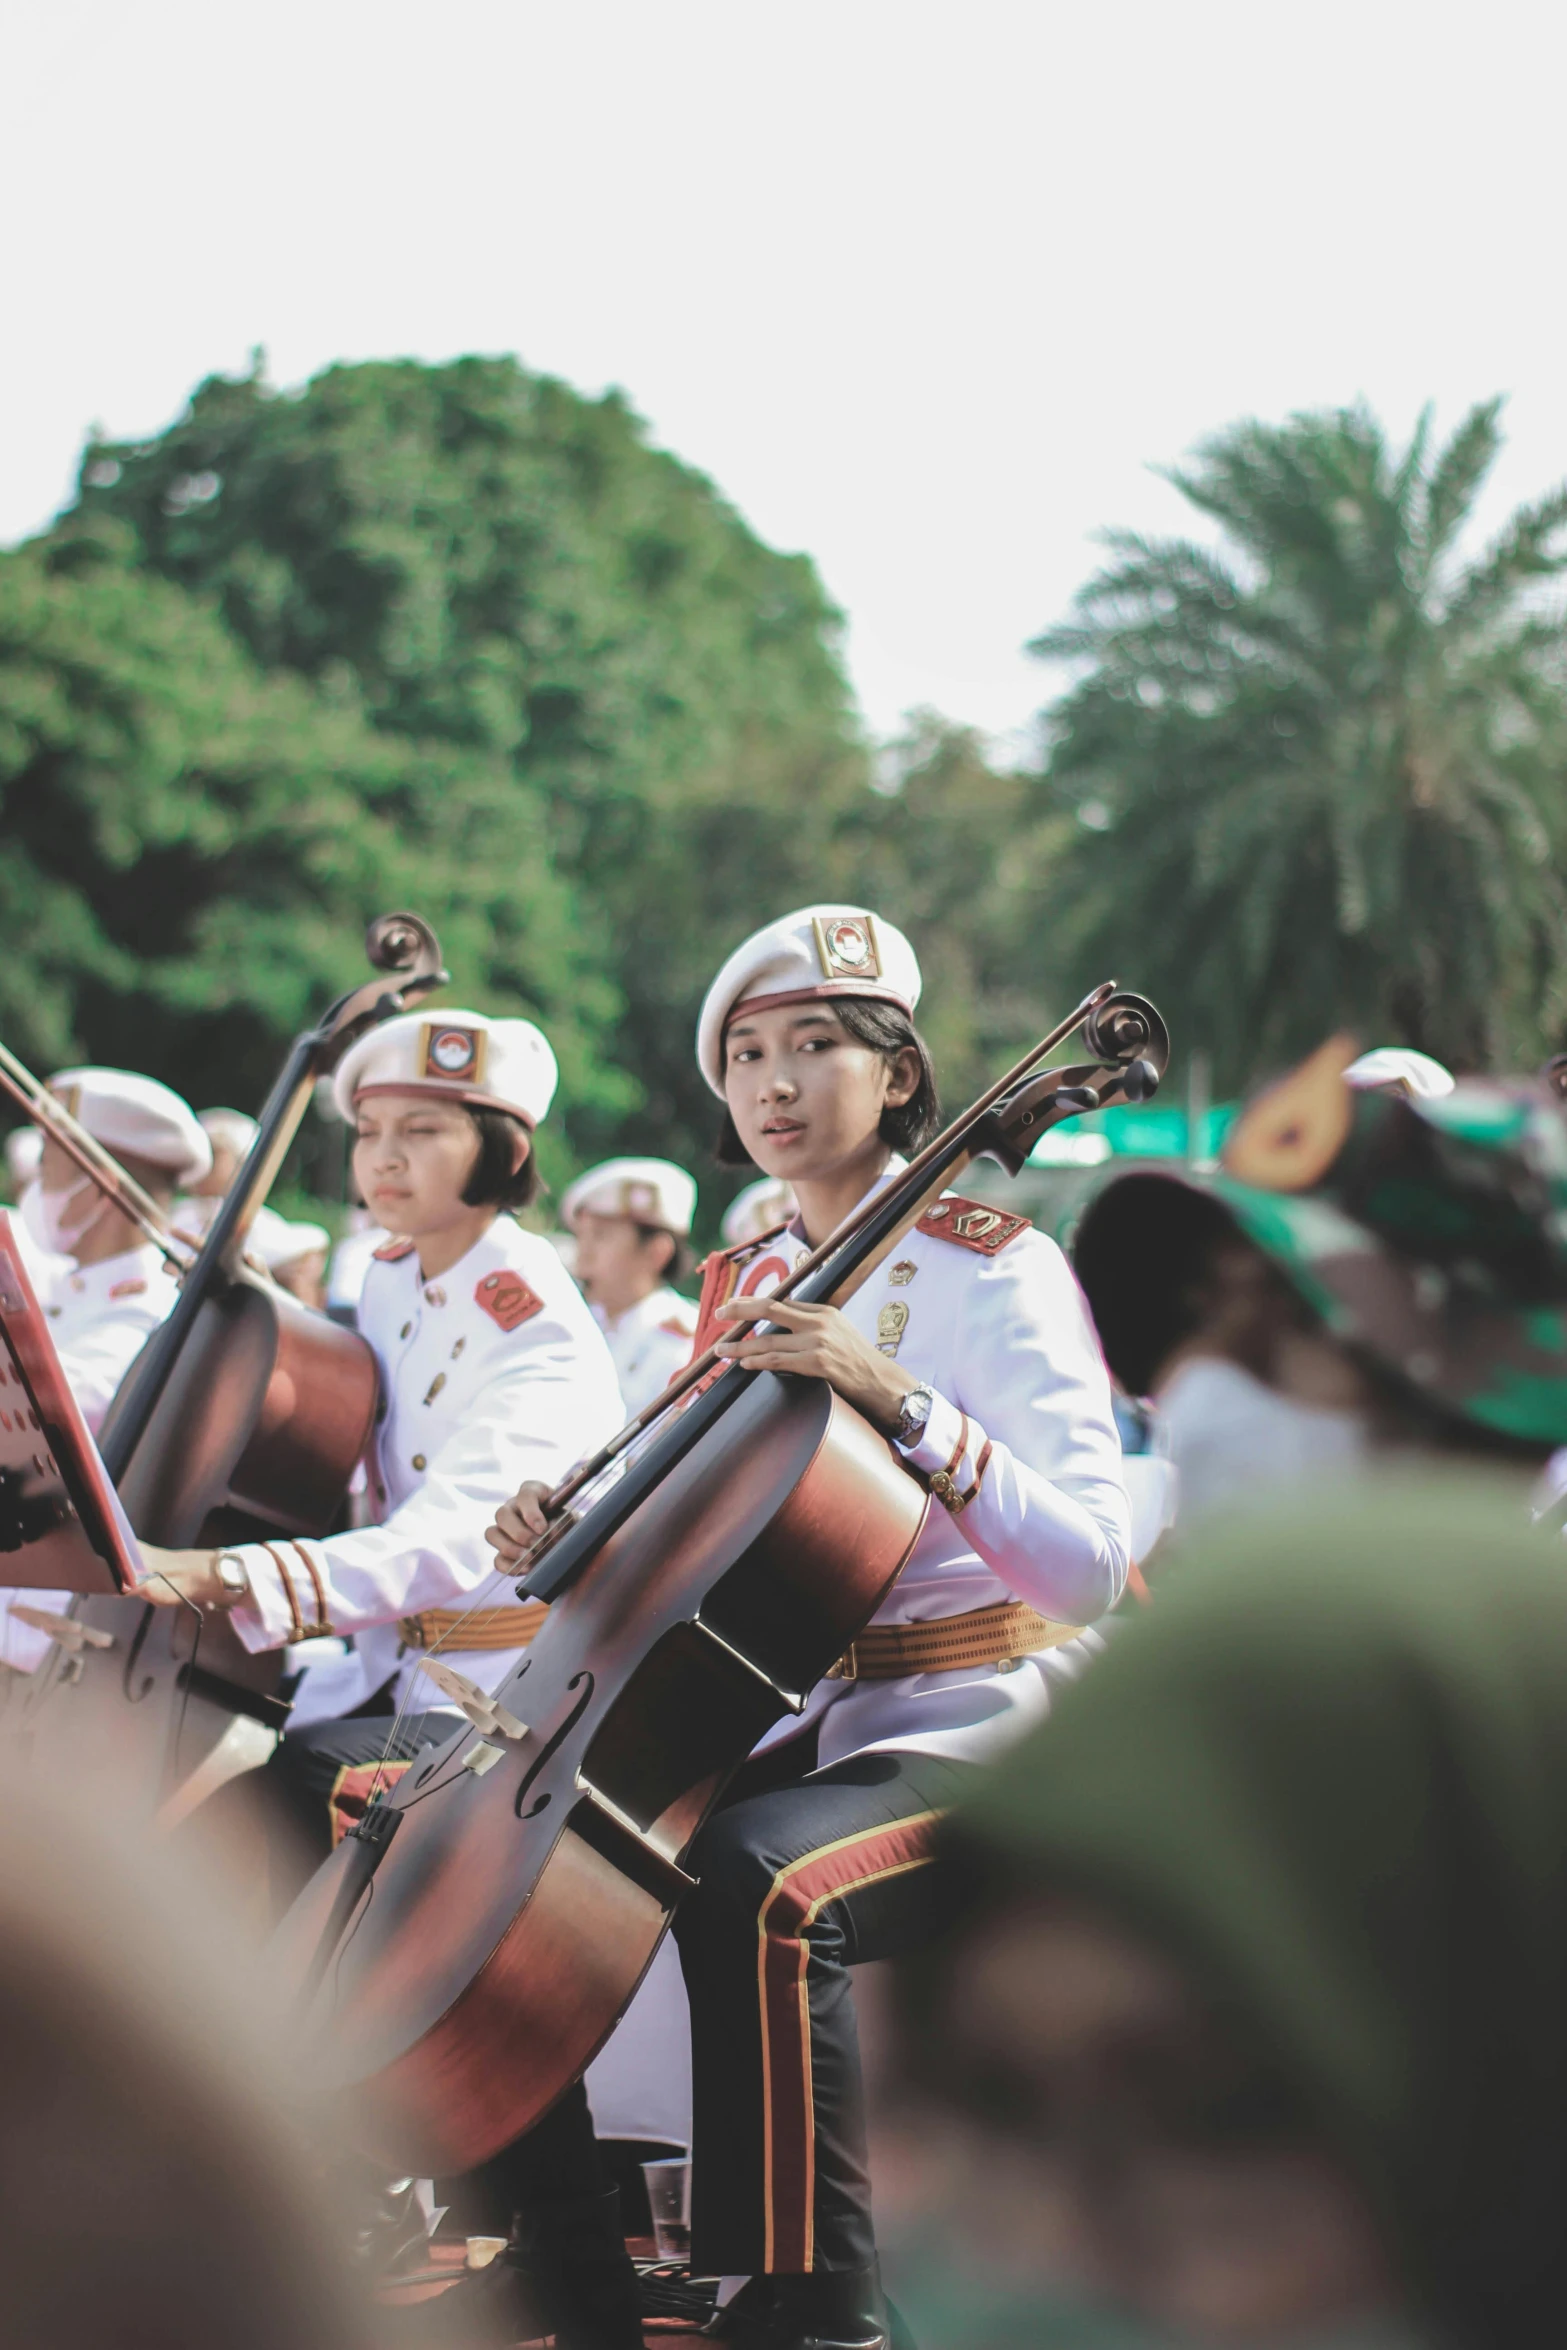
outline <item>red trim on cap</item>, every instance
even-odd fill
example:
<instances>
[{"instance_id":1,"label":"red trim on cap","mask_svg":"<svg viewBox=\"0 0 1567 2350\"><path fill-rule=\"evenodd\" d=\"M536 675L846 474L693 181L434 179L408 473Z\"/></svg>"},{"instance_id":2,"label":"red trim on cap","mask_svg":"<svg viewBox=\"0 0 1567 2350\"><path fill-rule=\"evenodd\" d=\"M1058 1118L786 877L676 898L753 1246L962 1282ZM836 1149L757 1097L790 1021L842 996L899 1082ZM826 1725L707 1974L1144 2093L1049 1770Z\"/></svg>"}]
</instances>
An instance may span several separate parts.
<instances>
[{"instance_id":1,"label":"red trim on cap","mask_svg":"<svg viewBox=\"0 0 1567 2350\"><path fill-rule=\"evenodd\" d=\"M473 1107L499 1110L517 1119L531 1134L536 1128L537 1121L533 1115L517 1105L471 1087L446 1081L409 1079L400 1081L376 1082L356 1087L352 1098L355 1105L361 1100L394 1094L427 1094Z\"/></svg>"},{"instance_id":2,"label":"red trim on cap","mask_svg":"<svg viewBox=\"0 0 1567 2350\"><path fill-rule=\"evenodd\" d=\"M756 1009L836 997L854 997L888 1001L896 1005L912 1018L914 1008L907 997L884 983L858 980L824 980L811 986L747 998L733 1006L725 1016L724 1027L726 1034L730 1025L744 1014Z\"/></svg>"}]
</instances>

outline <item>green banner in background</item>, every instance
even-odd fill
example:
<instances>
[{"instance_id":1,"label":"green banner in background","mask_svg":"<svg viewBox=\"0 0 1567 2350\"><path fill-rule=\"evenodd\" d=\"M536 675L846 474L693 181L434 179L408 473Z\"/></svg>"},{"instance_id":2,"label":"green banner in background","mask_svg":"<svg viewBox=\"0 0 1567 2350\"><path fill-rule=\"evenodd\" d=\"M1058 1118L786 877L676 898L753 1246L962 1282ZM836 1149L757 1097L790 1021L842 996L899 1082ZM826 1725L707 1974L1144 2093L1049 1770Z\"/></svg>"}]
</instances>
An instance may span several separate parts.
<instances>
[{"instance_id":1,"label":"green banner in background","mask_svg":"<svg viewBox=\"0 0 1567 2350\"><path fill-rule=\"evenodd\" d=\"M1191 1120L1186 1109L1168 1105L1124 1106L1086 1113L1066 1121L1045 1135L1032 1153L1028 1164L1041 1167L1097 1164L1119 1157L1203 1162L1216 1158L1237 1111L1237 1103L1218 1104L1202 1113L1198 1121L1199 1148L1191 1151Z\"/></svg>"}]
</instances>

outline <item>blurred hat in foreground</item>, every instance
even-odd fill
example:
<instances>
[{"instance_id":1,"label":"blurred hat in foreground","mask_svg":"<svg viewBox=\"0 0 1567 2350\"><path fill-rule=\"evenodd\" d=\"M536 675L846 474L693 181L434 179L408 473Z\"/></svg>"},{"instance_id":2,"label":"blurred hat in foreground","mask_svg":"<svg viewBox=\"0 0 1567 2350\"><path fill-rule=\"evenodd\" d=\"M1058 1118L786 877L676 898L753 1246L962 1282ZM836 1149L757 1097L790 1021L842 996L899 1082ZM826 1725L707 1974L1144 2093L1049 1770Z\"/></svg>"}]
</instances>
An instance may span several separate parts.
<instances>
[{"instance_id":1,"label":"blurred hat in foreground","mask_svg":"<svg viewBox=\"0 0 1567 2350\"><path fill-rule=\"evenodd\" d=\"M1360 1054L1344 1072L1345 1082L1356 1090L1400 1089L1414 1099L1436 1099L1453 1092L1456 1082L1450 1070L1430 1056L1406 1047L1377 1047Z\"/></svg>"},{"instance_id":2,"label":"blurred hat in foreground","mask_svg":"<svg viewBox=\"0 0 1567 2350\"><path fill-rule=\"evenodd\" d=\"M1431 2341L1521 2350L1556 2339L1567 2297L1567 2235L1558 2186L1567 2164L1567 1925L1559 1859L1567 1844L1567 1630L1561 1538L1523 1524L1510 1483L1427 1469L1418 1485L1392 1485L1353 1503L1248 1519L1194 1547L1182 1571L1091 1670L1053 1699L1050 1723L1012 1750L953 1821L955 1858L979 1913L1066 1894L1180 1966L1224 2014L1237 2013L1295 2091L1312 2134L1358 2183ZM939 2009L926 2034L932 2068L943 2065Z\"/></svg>"},{"instance_id":3,"label":"blurred hat in foreground","mask_svg":"<svg viewBox=\"0 0 1567 2350\"><path fill-rule=\"evenodd\" d=\"M1545 1446L1567 1442L1567 1115L1560 1099L1539 1079L1463 1079L1440 1094L1351 1084L1355 1043L1338 1036L1248 1104L1232 1128L1214 1174L1131 1174L1107 1184L1083 1216L1073 1255L1114 1374L1131 1393L1148 1393L1159 1366L1182 1341L1195 1251L1226 1224L1244 1234L1281 1272L1332 1334L1434 1405L1502 1436Z\"/></svg>"},{"instance_id":4,"label":"blurred hat in foreground","mask_svg":"<svg viewBox=\"0 0 1567 2350\"><path fill-rule=\"evenodd\" d=\"M523 1018L491 1019L470 1011L453 1009L436 1014L412 1013L389 1020L360 1039L346 1052L335 1073L333 1093L339 1116L352 1123L358 1100L394 1093L424 1093L468 1106L500 1109L532 1128L544 1119L554 1096L558 1075L555 1056L541 1030Z\"/></svg>"}]
</instances>

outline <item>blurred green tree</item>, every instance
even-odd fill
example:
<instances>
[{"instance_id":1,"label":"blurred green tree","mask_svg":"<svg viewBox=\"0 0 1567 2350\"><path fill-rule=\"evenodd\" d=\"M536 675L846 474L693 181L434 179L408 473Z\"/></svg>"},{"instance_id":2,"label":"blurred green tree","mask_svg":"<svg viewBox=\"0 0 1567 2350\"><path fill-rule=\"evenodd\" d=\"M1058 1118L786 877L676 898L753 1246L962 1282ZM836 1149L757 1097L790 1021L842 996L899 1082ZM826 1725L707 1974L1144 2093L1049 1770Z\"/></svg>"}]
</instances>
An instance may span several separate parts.
<instances>
[{"instance_id":1,"label":"blurred green tree","mask_svg":"<svg viewBox=\"0 0 1567 2350\"><path fill-rule=\"evenodd\" d=\"M1237 426L1211 438L1171 480L1220 533L1218 546L1110 535L1111 561L1078 595L1073 616L1031 648L1077 674L1047 718L1050 791L1079 821L1043 900L1043 917L1076 966L1118 965L1160 998L1180 1042L1207 1044L1225 1087L1301 1052L1342 1023L1372 1042L1406 1042L1466 1067L1530 1060L1561 1040L1567 1008L1567 897L1559 871L1567 811L1567 651L1560 600L1547 592L1567 561L1567 489L1518 511L1486 551L1468 556L1461 540L1500 443L1497 402L1476 407L1439 448L1426 417L1401 453L1363 407Z\"/></svg>"},{"instance_id":2,"label":"blurred green tree","mask_svg":"<svg viewBox=\"0 0 1567 2350\"><path fill-rule=\"evenodd\" d=\"M162 1074L197 1099L256 1103L276 1072L281 1042L363 972L362 926L373 913L411 904L436 923L449 964L490 1005L534 1011L547 1021L574 1093L610 1116L629 1090L605 1058L615 993L577 943L568 892L549 874L545 814L500 763L480 750L392 737L368 724L346 670L318 684L263 673L204 598L136 568L130 527L105 515L76 518L30 548L0 555L0 813L8 852L0 864L0 1036L42 1070L84 1055Z\"/></svg>"},{"instance_id":3,"label":"blurred green tree","mask_svg":"<svg viewBox=\"0 0 1567 2350\"><path fill-rule=\"evenodd\" d=\"M976 1095L1069 1007L1061 989L1083 990L1079 974L1066 974L1036 918L1053 862L1076 827L1046 800L1037 777L997 766L979 734L928 709L912 713L903 734L880 753L878 791L867 795L844 821L839 842L847 895L858 896L905 928L920 952L924 989L919 1017L941 1074L944 1101L954 1110Z\"/></svg>"},{"instance_id":4,"label":"blurred green tree","mask_svg":"<svg viewBox=\"0 0 1567 2350\"><path fill-rule=\"evenodd\" d=\"M259 375L204 382L181 420L149 442L88 447L75 516L112 515L133 531L138 561L209 602L254 661L356 700L377 729L423 746L427 792L413 819L434 853L458 850L469 828L466 777L509 773L520 799L514 851L492 847L480 887L493 902L514 896L506 927L551 1005L581 973L621 999L614 1054L640 1099L574 1083L563 1095L574 1150L657 1149L703 1168L714 1118L693 1061L692 1032L701 990L724 953L762 918L832 889L839 825L867 796L867 769L838 654L839 623L808 560L765 548L702 476L655 449L619 393L590 400L505 358L469 358L436 368L408 362L333 367L297 394L278 394ZM458 993L490 1000L489 962L452 949ZM476 767L432 759L435 741L458 748Z\"/></svg>"}]
</instances>

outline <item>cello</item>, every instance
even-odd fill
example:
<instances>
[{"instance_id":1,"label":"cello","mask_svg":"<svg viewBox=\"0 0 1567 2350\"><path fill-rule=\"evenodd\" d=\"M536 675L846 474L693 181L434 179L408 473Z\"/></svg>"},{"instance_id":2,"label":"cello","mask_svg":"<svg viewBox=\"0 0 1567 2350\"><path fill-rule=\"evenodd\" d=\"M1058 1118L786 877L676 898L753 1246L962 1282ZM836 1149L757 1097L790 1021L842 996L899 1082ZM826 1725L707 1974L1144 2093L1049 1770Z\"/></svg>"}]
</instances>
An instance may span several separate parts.
<instances>
[{"instance_id":1,"label":"cello","mask_svg":"<svg viewBox=\"0 0 1567 2350\"><path fill-rule=\"evenodd\" d=\"M345 993L291 1045L236 1179L182 1278L179 1298L122 1379L99 1434L100 1453L136 1534L169 1548L328 1530L370 1438L379 1399L373 1352L361 1337L295 1300L245 1257L246 1236L278 1173L317 1083L366 1029L403 1011L446 979L435 933L416 915L380 916L366 931L366 954L377 977ZM80 1599L67 1618L96 1636L57 1653L51 1696L72 1688L82 1697L47 1708L47 1734L79 1741L90 1715L119 1758L138 1751L181 1813L238 1769L265 1759L288 1713L278 1694L282 1652L249 1653L220 1612L160 1609L129 1597ZM29 1707L30 1726L44 1730L45 1707Z\"/></svg>"},{"instance_id":2,"label":"cello","mask_svg":"<svg viewBox=\"0 0 1567 2350\"><path fill-rule=\"evenodd\" d=\"M882 1435L824 1382L723 1364L709 1350L549 1499L550 1528L528 1555L518 1595L553 1602L532 1647L491 1695L434 1665L432 1677L469 1719L448 1742L417 1757L391 1794L380 1792L279 1928L276 1956L301 1993L304 2053L313 2094L327 2094L362 2150L397 2169L440 2175L468 2170L526 2131L586 2068L629 2002L691 1880L682 1863L729 1779L775 1722L804 1710L810 1692L882 1605L921 1532L929 1495ZM974 1156L990 1153L1015 1175L1043 1133L1063 1118L1154 1092L1168 1060L1168 1035L1153 1005L1103 985L892 1180L868 1196L779 1288L803 1302L842 1303ZM1093 1060L1037 1072L1037 1064L1079 1026Z\"/></svg>"}]
</instances>

